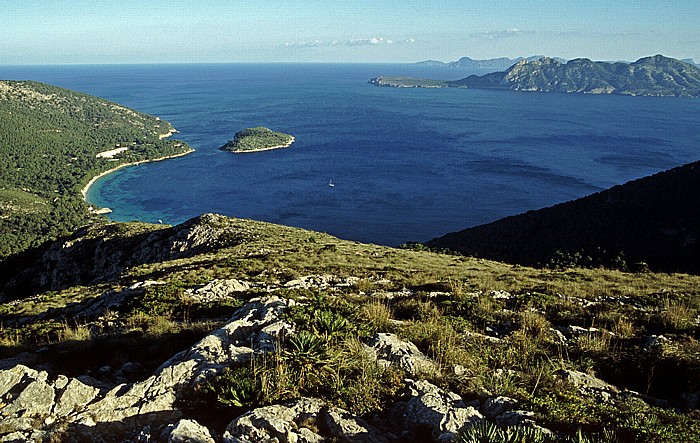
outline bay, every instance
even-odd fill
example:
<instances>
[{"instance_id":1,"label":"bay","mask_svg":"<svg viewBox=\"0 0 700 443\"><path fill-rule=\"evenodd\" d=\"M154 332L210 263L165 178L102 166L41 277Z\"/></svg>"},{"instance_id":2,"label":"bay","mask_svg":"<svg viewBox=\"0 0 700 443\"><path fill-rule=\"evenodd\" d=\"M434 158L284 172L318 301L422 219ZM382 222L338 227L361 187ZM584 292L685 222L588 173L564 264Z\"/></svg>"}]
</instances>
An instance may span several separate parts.
<instances>
[{"instance_id":1,"label":"bay","mask_svg":"<svg viewBox=\"0 0 700 443\"><path fill-rule=\"evenodd\" d=\"M408 75L431 78L458 79L470 73L449 68L378 64L212 64L204 65L86 65L0 67L0 78L37 80L99 96L170 121L180 131L175 137L189 143L197 152L181 158L122 169L98 181L88 192L88 202L113 209L112 220L139 220L175 224L207 211L324 231L346 239L392 245L412 240L423 241L446 233L577 198L634 179L698 159L700 100L675 98L631 97L450 89L405 89L381 88L366 84L369 78L381 75ZM294 135L297 141L288 149L237 155L217 150L237 131L257 124Z\"/></svg>"}]
</instances>

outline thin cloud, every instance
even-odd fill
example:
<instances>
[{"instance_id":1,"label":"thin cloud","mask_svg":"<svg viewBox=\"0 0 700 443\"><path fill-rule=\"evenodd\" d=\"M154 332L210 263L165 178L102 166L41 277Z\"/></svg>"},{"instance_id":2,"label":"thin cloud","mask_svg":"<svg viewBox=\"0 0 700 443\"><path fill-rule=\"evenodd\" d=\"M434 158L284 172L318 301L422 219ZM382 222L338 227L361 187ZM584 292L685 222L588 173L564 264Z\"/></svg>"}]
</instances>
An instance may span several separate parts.
<instances>
[{"instance_id":1,"label":"thin cloud","mask_svg":"<svg viewBox=\"0 0 700 443\"><path fill-rule=\"evenodd\" d=\"M526 32L518 28L509 28L505 30L492 31L488 31L470 34L470 37L492 40L508 38L525 34Z\"/></svg>"},{"instance_id":2,"label":"thin cloud","mask_svg":"<svg viewBox=\"0 0 700 443\"><path fill-rule=\"evenodd\" d=\"M285 43L282 47L289 48L312 48L335 47L348 47L371 46L403 44L408 44L417 42L414 38L411 38L403 40L398 40L382 37L372 37L368 38L343 40L328 40L324 41L320 40L306 41L290 43Z\"/></svg>"},{"instance_id":3,"label":"thin cloud","mask_svg":"<svg viewBox=\"0 0 700 443\"><path fill-rule=\"evenodd\" d=\"M547 30L523 30L519 28L509 28L505 30L496 30L473 33L468 36L471 38L490 40L495 40L511 38L527 35L537 35L544 36L548 35L560 37L588 37L592 36L615 37L619 37L642 36L642 34L634 32L593 32L577 30L561 30L557 31Z\"/></svg>"}]
</instances>

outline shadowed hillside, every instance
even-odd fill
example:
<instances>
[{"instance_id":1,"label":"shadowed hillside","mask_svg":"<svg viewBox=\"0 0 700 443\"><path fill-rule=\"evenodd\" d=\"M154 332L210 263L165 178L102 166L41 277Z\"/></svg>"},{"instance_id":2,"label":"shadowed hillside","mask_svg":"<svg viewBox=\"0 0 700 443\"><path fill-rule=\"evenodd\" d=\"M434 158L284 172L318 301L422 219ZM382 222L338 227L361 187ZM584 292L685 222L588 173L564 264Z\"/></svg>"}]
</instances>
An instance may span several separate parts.
<instances>
[{"instance_id":1,"label":"shadowed hillside","mask_svg":"<svg viewBox=\"0 0 700 443\"><path fill-rule=\"evenodd\" d=\"M447 248L469 255L529 265L544 265L554 261L572 261L585 265L619 266L621 257L629 264L645 261L655 271L700 273L700 163L696 162L624 184L577 200L503 219L492 223L471 228L431 240L428 245L435 248Z\"/></svg>"}]
</instances>

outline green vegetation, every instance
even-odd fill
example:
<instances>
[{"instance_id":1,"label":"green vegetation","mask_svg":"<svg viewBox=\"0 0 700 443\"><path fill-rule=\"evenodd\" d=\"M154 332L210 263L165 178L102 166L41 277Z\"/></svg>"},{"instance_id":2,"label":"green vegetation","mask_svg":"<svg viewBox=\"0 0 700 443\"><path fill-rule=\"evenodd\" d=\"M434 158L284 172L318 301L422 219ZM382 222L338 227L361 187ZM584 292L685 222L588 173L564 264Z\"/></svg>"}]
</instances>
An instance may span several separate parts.
<instances>
[{"instance_id":1,"label":"green vegetation","mask_svg":"<svg viewBox=\"0 0 700 443\"><path fill-rule=\"evenodd\" d=\"M255 357L245 366L231 368L215 379L201 386L192 394L192 404L215 404L224 409L232 407L239 412L261 406L299 398L303 396L324 398L331 404L338 406L358 415L381 411L390 405L404 385L405 373L394 368L382 368L366 354L359 339L372 331L363 321L361 310L362 303L342 297L335 297L328 294L302 291L287 294L310 303L298 306L287 311L287 318L298 328L298 332L283 342L275 353Z\"/></svg>"},{"instance_id":2,"label":"green vegetation","mask_svg":"<svg viewBox=\"0 0 700 443\"><path fill-rule=\"evenodd\" d=\"M546 443L556 441L539 429L516 426L510 426L502 429L486 421L484 421L465 430L461 436L461 443Z\"/></svg>"},{"instance_id":3,"label":"green vegetation","mask_svg":"<svg viewBox=\"0 0 700 443\"><path fill-rule=\"evenodd\" d=\"M700 238L700 179L700 162L694 162L620 185L576 200L506 218L487 224L448 234L427 242L428 248L449 249L465 254L530 266L547 266L563 269L570 267L602 267L641 272L648 270L700 274L700 243L694 239Z\"/></svg>"},{"instance_id":4,"label":"green vegetation","mask_svg":"<svg viewBox=\"0 0 700 443\"><path fill-rule=\"evenodd\" d=\"M392 333L416 345L435 365L417 375L469 402L499 395L511 397L552 435L537 428L481 425L463 430L461 441L666 442L699 441L700 426L692 397L700 391L700 276L576 267L602 264L587 251L557 254L553 269L537 269L465 256L430 252L420 245L398 249L341 240L330 235L261 222L206 215L173 228L136 222L92 225L59 242L6 258L0 277L0 358L34 359L31 363L68 376L98 373L101 367L141 366L144 379L170 356L187 348L228 319L250 299L272 295L292 300L283 315L293 333L281 334L269 353L254 352L248 363L235 365L191 389L182 406L225 417L261 406L306 397L316 397L368 419L390 413L391 406L405 399L408 374L394 366L384 367L368 354L363 344L377 332ZM160 140L171 128L163 122L98 99L34 83L0 81L0 125L8 125L0 134L0 232L4 254L15 252L90 221L79 191L91 176L119 164L185 151L181 144ZM624 390L606 397L586 393L560 375L572 370L595 375ZM212 298L198 299L195 292L214 279L235 279L239 289L222 291ZM118 145L129 147L111 160L95 156ZM612 261L624 262L623 255L608 254ZM653 206L647 191L644 205Z\"/></svg>"},{"instance_id":5,"label":"green vegetation","mask_svg":"<svg viewBox=\"0 0 700 443\"><path fill-rule=\"evenodd\" d=\"M134 111L108 101L41 83L22 81L0 81L0 259L71 231L97 218L88 214L88 207L81 197L80 191L93 176L122 164L180 154L190 149L181 143L160 138L174 129L169 123ZM96 158L98 153L111 150L116 147L129 148L111 158Z\"/></svg>"},{"instance_id":6,"label":"green vegetation","mask_svg":"<svg viewBox=\"0 0 700 443\"><path fill-rule=\"evenodd\" d=\"M620 63L594 62L588 59L576 59L563 64L556 60L548 58L527 62L523 60L505 71L481 76L470 76L450 84L457 87L493 88L526 91L591 93L598 94L614 94L640 96L661 96L700 97L700 69L687 63L659 55L640 59L633 63Z\"/></svg>"},{"instance_id":7,"label":"green vegetation","mask_svg":"<svg viewBox=\"0 0 700 443\"><path fill-rule=\"evenodd\" d=\"M540 270L467 257L382 247L340 240L329 235L253 221L218 217L199 228L225 233L236 240L191 256L160 262L143 261L99 284L47 292L0 305L2 352L5 358L46 346L45 357L55 364L68 354L73 373L134 360L149 368L187 346L231 316L248 299L267 294L262 288L278 288L273 294L299 302L285 313L297 333L282 340L276 352L257 356L245 365L231 368L190 395L190 406L205 405L236 413L309 395L369 417L402 399L405 373L380 367L363 352L361 343L376 332L390 332L412 342L439 366L425 378L469 401L488 395L505 395L519 400L519 408L535 412L536 423L554 431L562 442L618 442L694 441L700 438L700 423L685 412L675 412L673 406L683 407L683 394L700 391L700 324L700 277L679 274L627 273L612 270L577 268ZM649 405L635 397L618 396L607 402L582 394L556 375L562 368L592 373L618 386L669 402L669 409ZM163 282L128 298L120 308L113 308L97 319L71 317L73 307L147 279ZM215 302L194 302L186 291L216 278L245 280L257 286ZM538 432L507 428L468 431L464 441L492 441L542 438ZM327 288L286 288L284 284L304 275L331 275L338 279L357 277L351 285ZM142 223L129 223L109 236L137 238L141 232L159 232ZM596 328L562 343L551 328ZM645 344L651 334L669 338L656 347ZM496 434L496 440L473 440L476 432ZM118 355L105 356L98 344L118 350Z\"/></svg>"},{"instance_id":8,"label":"green vegetation","mask_svg":"<svg viewBox=\"0 0 700 443\"><path fill-rule=\"evenodd\" d=\"M247 128L236 133L233 139L229 141L219 149L236 153L243 152L249 152L272 149L285 148L291 145L294 141L294 137L290 135L279 132L275 132L262 126Z\"/></svg>"}]
</instances>

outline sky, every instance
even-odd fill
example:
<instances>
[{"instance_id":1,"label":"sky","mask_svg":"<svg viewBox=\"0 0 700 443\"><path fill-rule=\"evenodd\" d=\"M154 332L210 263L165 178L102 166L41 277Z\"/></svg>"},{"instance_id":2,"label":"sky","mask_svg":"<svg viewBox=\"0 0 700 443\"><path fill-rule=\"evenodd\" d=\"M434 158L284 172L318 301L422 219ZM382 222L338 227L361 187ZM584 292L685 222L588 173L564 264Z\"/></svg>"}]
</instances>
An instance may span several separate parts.
<instances>
[{"instance_id":1,"label":"sky","mask_svg":"<svg viewBox=\"0 0 700 443\"><path fill-rule=\"evenodd\" d=\"M700 0L370 0L295 0L239 0L225 1L203 0L3 0L0 12L0 65L41 64L264 62L413 62L429 59L449 61L462 57L485 58L544 55L568 58L585 57L597 60L635 60L644 56L661 54L677 58L691 58L700 63Z\"/></svg>"}]
</instances>

